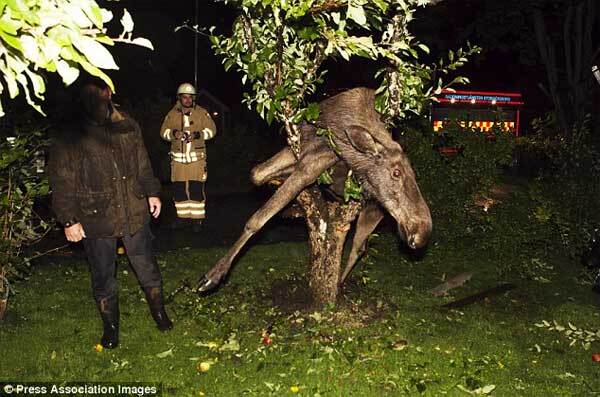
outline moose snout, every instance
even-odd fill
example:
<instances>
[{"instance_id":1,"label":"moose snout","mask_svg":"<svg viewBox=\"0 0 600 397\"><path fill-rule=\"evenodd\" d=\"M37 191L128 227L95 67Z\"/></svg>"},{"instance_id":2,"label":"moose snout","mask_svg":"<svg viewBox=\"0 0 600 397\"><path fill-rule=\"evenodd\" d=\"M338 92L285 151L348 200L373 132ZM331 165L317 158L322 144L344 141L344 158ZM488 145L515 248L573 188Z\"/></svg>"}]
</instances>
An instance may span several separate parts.
<instances>
[{"instance_id":1,"label":"moose snout","mask_svg":"<svg viewBox=\"0 0 600 397\"><path fill-rule=\"evenodd\" d=\"M411 249L415 249L417 248L416 241L416 236L412 235L414 236L410 236L408 240L408 244Z\"/></svg>"},{"instance_id":2,"label":"moose snout","mask_svg":"<svg viewBox=\"0 0 600 397\"><path fill-rule=\"evenodd\" d=\"M425 247L428 243L431 230L429 227L425 230L408 230L399 225L398 226L398 233L400 237L409 248L413 250L417 250Z\"/></svg>"},{"instance_id":3,"label":"moose snout","mask_svg":"<svg viewBox=\"0 0 600 397\"><path fill-rule=\"evenodd\" d=\"M421 234L413 234L408 236L407 243L410 248L414 250L416 250L422 248L426 246L428 241L428 236L426 236L426 237Z\"/></svg>"},{"instance_id":4,"label":"moose snout","mask_svg":"<svg viewBox=\"0 0 600 397\"><path fill-rule=\"evenodd\" d=\"M412 224L407 227L403 227L400 225L398 225L398 231L400 235L409 248L413 250L418 250L426 247L429 241L431 234L432 226L430 221L424 220L426 221L417 222Z\"/></svg>"}]
</instances>

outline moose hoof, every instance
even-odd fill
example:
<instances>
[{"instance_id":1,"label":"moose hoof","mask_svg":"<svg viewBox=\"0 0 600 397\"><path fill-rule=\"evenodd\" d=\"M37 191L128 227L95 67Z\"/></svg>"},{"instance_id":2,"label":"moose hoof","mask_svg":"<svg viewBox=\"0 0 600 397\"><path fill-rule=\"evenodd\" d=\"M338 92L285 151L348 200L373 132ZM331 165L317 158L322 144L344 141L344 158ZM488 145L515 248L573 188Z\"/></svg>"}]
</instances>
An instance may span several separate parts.
<instances>
[{"instance_id":1,"label":"moose hoof","mask_svg":"<svg viewBox=\"0 0 600 397\"><path fill-rule=\"evenodd\" d=\"M198 285L197 292L200 294L214 290L219 284L218 282L215 282L205 276L203 276L198 283Z\"/></svg>"}]
</instances>

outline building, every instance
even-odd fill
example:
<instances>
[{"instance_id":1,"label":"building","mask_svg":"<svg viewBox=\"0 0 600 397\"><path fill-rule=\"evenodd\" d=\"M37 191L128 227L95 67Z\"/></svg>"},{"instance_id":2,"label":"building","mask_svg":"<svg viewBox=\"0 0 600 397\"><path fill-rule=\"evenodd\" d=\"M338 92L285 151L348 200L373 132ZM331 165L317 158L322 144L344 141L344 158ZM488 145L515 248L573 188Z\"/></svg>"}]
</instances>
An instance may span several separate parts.
<instances>
[{"instance_id":1,"label":"building","mask_svg":"<svg viewBox=\"0 0 600 397\"><path fill-rule=\"evenodd\" d=\"M520 133L520 112L524 102L520 93L489 92L477 91L462 91L445 89L437 99L437 103L432 106L431 119L434 131L443 132L446 125L451 122L457 122L463 127L478 129L482 131L489 131L498 126L504 131L514 133L517 137Z\"/></svg>"}]
</instances>

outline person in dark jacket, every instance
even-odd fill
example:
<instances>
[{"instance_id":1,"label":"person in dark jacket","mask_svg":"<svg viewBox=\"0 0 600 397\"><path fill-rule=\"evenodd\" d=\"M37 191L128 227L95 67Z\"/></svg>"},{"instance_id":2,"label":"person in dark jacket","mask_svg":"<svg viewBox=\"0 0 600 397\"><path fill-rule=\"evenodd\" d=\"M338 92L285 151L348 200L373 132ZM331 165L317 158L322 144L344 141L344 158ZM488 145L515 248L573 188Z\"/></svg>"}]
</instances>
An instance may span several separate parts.
<instances>
[{"instance_id":1,"label":"person in dark jacket","mask_svg":"<svg viewBox=\"0 0 600 397\"><path fill-rule=\"evenodd\" d=\"M173 328L164 307L162 293L162 278L151 246L150 215L157 218L161 210L161 202L159 198L160 184L153 174L139 125L131 117L115 108L111 100L111 89L100 80L92 80L83 84L80 91L82 107L80 120L64 129L55 139L50 152L48 171L52 192L52 206L58 221L63 225L66 238L71 242L82 241L90 267L93 294L100 312L104 327L101 343L105 348L115 348L119 342L119 309L116 274L116 241L121 238L131 264L148 301L152 316L161 332Z\"/></svg>"}]
</instances>

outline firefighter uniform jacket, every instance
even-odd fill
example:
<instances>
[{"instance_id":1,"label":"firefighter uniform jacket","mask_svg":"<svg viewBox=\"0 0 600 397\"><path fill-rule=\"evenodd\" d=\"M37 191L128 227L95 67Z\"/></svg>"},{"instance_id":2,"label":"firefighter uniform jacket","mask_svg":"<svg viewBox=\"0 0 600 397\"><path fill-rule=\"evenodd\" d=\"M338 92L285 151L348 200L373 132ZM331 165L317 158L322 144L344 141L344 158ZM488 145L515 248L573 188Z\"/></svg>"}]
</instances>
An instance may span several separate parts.
<instances>
[{"instance_id":1,"label":"firefighter uniform jacket","mask_svg":"<svg viewBox=\"0 0 600 397\"><path fill-rule=\"evenodd\" d=\"M171 142L171 149L170 153L172 170L171 177L172 182L193 180L206 181L206 152L205 141L213 138L216 133L215 123L205 109L197 105L190 109L184 108L178 102L166 116L161 127L160 135L165 140Z\"/></svg>"}]
</instances>

